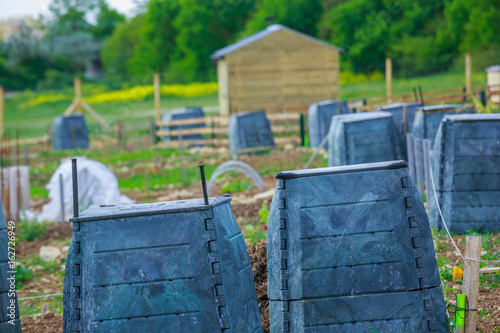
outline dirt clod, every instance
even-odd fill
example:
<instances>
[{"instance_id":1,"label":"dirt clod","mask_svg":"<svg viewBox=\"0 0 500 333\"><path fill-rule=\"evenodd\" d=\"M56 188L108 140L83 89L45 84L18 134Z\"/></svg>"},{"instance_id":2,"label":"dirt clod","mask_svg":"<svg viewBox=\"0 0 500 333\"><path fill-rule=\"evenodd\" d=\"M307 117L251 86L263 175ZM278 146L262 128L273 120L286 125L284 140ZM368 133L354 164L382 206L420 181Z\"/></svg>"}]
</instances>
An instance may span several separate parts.
<instances>
[{"instance_id":1,"label":"dirt clod","mask_svg":"<svg viewBox=\"0 0 500 333\"><path fill-rule=\"evenodd\" d=\"M269 322L269 302L267 288L267 260L266 243L265 241L261 241L250 246L248 250L252 267L257 295L261 316L264 333L270 333Z\"/></svg>"}]
</instances>

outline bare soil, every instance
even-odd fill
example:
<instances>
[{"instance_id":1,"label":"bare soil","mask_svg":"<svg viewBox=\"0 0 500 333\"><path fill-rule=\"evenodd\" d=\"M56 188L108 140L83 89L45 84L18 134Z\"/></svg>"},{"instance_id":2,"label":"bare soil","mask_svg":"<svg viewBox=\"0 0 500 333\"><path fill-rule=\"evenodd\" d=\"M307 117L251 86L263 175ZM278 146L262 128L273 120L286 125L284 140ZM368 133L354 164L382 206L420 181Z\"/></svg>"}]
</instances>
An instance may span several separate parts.
<instances>
[{"instance_id":1,"label":"bare soil","mask_svg":"<svg viewBox=\"0 0 500 333\"><path fill-rule=\"evenodd\" d=\"M261 242L250 245L248 249L252 265L264 332L269 332L269 301L267 293L267 267L266 242ZM486 333L491 333L499 331L500 325L500 288L489 289L481 285L478 309L479 314L478 331ZM34 256L38 255L40 247L46 245L61 248L69 242L72 232L71 223L57 223L51 225L45 234L33 242L21 242L16 250L19 258ZM270 206L271 197L252 200L255 195L263 192L257 189L253 189L231 195L233 199L232 205L233 213L243 230L246 223L258 223L259 217L257 212L263 204ZM298 161L304 152L298 149L291 151L280 151L274 152L270 155L263 155L243 156L242 160L260 169L259 165L273 163L283 170L289 170L303 167ZM22 317L23 332L44 333L62 332L62 315L50 312L43 314ZM42 272L43 277L35 282L28 281L18 294L20 298L29 296L33 294L45 294L62 292L63 280L56 275ZM201 185L195 184L184 188L151 192L149 201L158 201L177 200L202 196ZM460 263L462 260L447 237L440 237L435 242L436 253L438 257L448 257L449 261L448 266ZM461 288L461 284L457 282L446 282L446 303L454 303L455 295ZM263 177L266 184L264 191L274 188L276 181L273 175L268 174ZM139 191L125 193L139 202L145 199L145 194ZM453 236L460 249L464 253L465 245L465 236ZM500 241L487 250L491 253L500 252ZM212 195L221 195L221 181L215 187ZM39 201L36 206L41 208L43 202ZM498 233L490 237L500 237Z\"/></svg>"},{"instance_id":2,"label":"bare soil","mask_svg":"<svg viewBox=\"0 0 500 333\"><path fill-rule=\"evenodd\" d=\"M255 243L250 246L248 250L251 262L258 301L259 305L264 333L270 333L269 320L269 303L267 287L267 261L266 242L262 240L261 242Z\"/></svg>"},{"instance_id":3,"label":"bare soil","mask_svg":"<svg viewBox=\"0 0 500 333\"><path fill-rule=\"evenodd\" d=\"M57 314L50 312L46 313L35 316L25 316L21 317L21 321L22 329L23 333L63 333L63 314Z\"/></svg>"}]
</instances>

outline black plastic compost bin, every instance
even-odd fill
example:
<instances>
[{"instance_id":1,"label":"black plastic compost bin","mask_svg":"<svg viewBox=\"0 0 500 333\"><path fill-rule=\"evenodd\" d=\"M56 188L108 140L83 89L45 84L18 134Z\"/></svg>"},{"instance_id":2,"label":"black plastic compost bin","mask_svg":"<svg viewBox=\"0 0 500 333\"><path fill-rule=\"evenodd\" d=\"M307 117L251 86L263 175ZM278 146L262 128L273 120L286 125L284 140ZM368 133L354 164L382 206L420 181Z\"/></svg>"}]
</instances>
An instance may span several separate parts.
<instances>
[{"instance_id":1,"label":"black plastic compost bin","mask_svg":"<svg viewBox=\"0 0 500 333\"><path fill-rule=\"evenodd\" d=\"M201 107L189 107L185 109L169 112L163 115L162 122L168 122L178 120L195 119L200 118L200 123L179 125L163 126L163 130L167 131L196 129L205 127L204 118L204 113ZM182 134L182 140L203 140L203 134ZM162 137L162 141L174 141L179 140L179 135L175 135L173 136L166 136Z\"/></svg>"},{"instance_id":2,"label":"black plastic compost bin","mask_svg":"<svg viewBox=\"0 0 500 333\"><path fill-rule=\"evenodd\" d=\"M415 117L411 131L413 138L434 140L436 134L444 116L449 114L470 113L475 113L475 110L471 107L459 105L446 104L448 105L435 105L422 107L416 112Z\"/></svg>"},{"instance_id":3,"label":"black plastic compost bin","mask_svg":"<svg viewBox=\"0 0 500 333\"><path fill-rule=\"evenodd\" d=\"M21 323L19 317L19 306L17 300L17 295L15 291L16 267L11 265L15 265L15 258L11 256L15 254L16 245L15 241L9 244L9 231L13 232L14 237L17 231L12 225L7 225L1 204L0 205L0 332L5 333L21 333ZM13 249L10 251L8 250L9 246ZM13 262L9 260L13 258Z\"/></svg>"},{"instance_id":4,"label":"black plastic compost bin","mask_svg":"<svg viewBox=\"0 0 500 333\"><path fill-rule=\"evenodd\" d=\"M444 116L436 136L431 155L431 167L438 202L448 227L452 231L458 233L464 233L471 229L500 230L500 114L464 114L460 115L448 115ZM429 215L432 226L440 229L444 228L436 204L434 192L432 190L429 201ZM433 186L428 179L429 186Z\"/></svg>"},{"instance_id":5,"label":"black plastic compost bin","mask_svg":"<svg viewBox=\"0 0 500 333\"><path fill-rule=\"evenodd\" d=\"M371 332L448 332L446 308L442 292L431 232L423 203L403 161L281 172L277 176L277 184L270 210L268 238L268 285L271 332Z\"/></svg>"},{"instance_id":6,"label":"black plastic compost bin","mask_svg":"<svg viewBox=\"0 0 500 333\"><path fill-rule=\"evenodd\" d=\"M412 131L408 135L406 139L412 142L408 142L408 161L411 172L419 187L419 190L423 192L424 186L425 161L424 152L424 140L429 140L433 141L442 119L446 114L471 113L475 113L473 108L460 105L433 105L420 108L415 115Z\"/></svg>"},{"instance_id":7,"label":"black plastic compost bin","mask_svg":"<svg viewBox=\"0 0 500 333\"><path fill-rule=\"evenodd\" d=\"M87 126L83 115L68 115L70 116L59 115L54 118L53 125L53 146L54 150L77 149L85 149L89 147L89 138Z\"/></svg>"},{"instance_id":8,"label":"black plastic compost bin","mask_svg":"<svg viewBox=\"0 0 500 333\"><path fill-rule=\"evenodd\" d=\"M404 133L411 131L417 110L425 105L421 102L410 102L406 103L395 103L383 106L377 109L380 111L384 111L389 112L393 115L393 119L396 125L401 132ZM406 105L407 111L407 120L405 125L404 118L404 109ZM406 131L403 131L403 127L407 126L406 127Z\"/></svg>"},{"instance_id":9,"label":"black plastic compost bin","mask_svg":"<svg viewBox=\"0 0 500 333\"><path fill-rule=\"evenodd\" d=\"M401 135L397 129L392 119L392 115L387 112L365 112L334 116L332 119L330 130L328 134L329 147L328 154L328 166L336 166L396 160L402 158L403 143Z\"/></svg>"},{"instance_id":10,"label":"black plastic compost bin","mask_svg":"<svg viewBox=\"0 0 500 333\"><path fill-rule=\"evenodd\" d=\"M308 116L309 146L314 147L319 146L327 134L328 134L331 122L333 116L341 114L346 114L350 113L348 106L346 101L338 100L327 100L309 105ZM328 147L328 143L325 146L326 149Z\"/></svg>"},{"instance_id":11,"label":"black plastic compost bin","mask_svg":"<svg viewBox=\"0 0 500 333\"><path fill-rule=\"evenodd\" d=\"M243 112L231 115L230 118L228 128L229 146L231 151L236 153L240 150L255 148L275 146L274 138L270 123L264 110L260 111Z\"/></svg>"},{"instance_id":12,"label":"black plastic compost bin","mask_svg":"<svg viewBox=\"0 0 500 333\"><path fill-rule=\"evenodd\" d=\"M78 218L73 218L73 235L67 261L64 290L64 332L149 332L262 332L260 315L250 261L241 232L231 210L230 197L215 197L209 199L209 205L204 205L203 199L123 206L111 206L85 210Z\"/></svg>"}]
</instances>

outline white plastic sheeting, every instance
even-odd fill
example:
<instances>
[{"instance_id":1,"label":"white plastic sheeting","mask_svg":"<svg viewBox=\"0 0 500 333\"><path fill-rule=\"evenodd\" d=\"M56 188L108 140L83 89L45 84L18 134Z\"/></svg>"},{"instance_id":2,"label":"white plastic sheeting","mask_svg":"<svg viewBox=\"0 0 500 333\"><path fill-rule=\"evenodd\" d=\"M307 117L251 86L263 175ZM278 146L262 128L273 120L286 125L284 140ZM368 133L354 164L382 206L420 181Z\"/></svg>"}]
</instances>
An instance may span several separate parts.
<instances>
[{"instance_id":1,"label":"white plastic sheeting","mask_svg":"<svg viewBox=\"0 0 500 333\"><path fill-rule=\"evenodd\" d=\"M79 211L102 205L110 205L131 204L135 202L124 195L120 194L117 178L110 169L103 164L99 162L83 158L79 158L77 162L78 174ZM54 173L46 187L49 193L50 202L43 206L41 214L36 218L40 221L62 221L62 205L64 208L64 220L68 221L73 215L73 203L72 196L73 192L72 181L72 167L70 159L65 159ZM61 203L60 175L62 175L63 191L63 205Z\"/></svg>"},{"instance_id":2,"label":"white plastic sheeting","mask_svg":"<svg viewBox=\"0 0 500 333\"><path fill-rule=\"evenodd\" d=\"M207 191L210 196L217 177L226 172L233 171L243 174L250 178L257 188L260 190L264 189L265 184L259 173L248 164L244 162L237 160L230 160L222 163L216 168L212 174L207 187Z\"/></svg>"}]
</instances>

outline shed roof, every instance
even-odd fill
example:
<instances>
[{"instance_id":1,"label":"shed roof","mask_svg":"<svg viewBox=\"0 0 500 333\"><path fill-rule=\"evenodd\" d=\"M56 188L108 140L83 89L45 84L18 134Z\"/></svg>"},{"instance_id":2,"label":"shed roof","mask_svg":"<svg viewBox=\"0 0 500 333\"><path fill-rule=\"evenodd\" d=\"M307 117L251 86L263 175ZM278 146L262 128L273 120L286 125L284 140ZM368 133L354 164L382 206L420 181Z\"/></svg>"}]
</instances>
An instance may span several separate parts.
<instances>
[{"instance_id":1,"label":"shed roof","mask_svg":"<svg viewBox=\"0 0 500 333\"><path fill-rule=\"evenodd\" d=\"M320 44L324 46L338 51L343 53L342 49L330 44L313 37L300 32L279 24L275 24L269 26L265 29L239 41L233 44L227 46L214 52L211 56L211 60L216 60L223 59L227 55L248 45L253 43L274 33L280 31L286 31L307 39L313 42Z\"/></svg>"}]
</instances>

